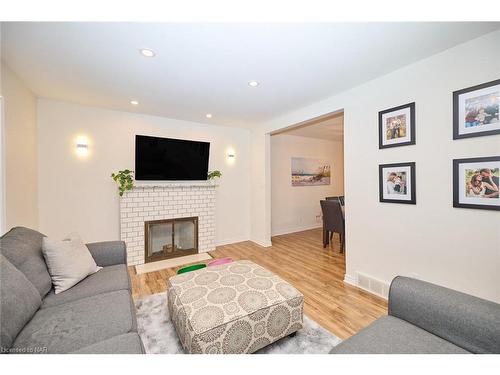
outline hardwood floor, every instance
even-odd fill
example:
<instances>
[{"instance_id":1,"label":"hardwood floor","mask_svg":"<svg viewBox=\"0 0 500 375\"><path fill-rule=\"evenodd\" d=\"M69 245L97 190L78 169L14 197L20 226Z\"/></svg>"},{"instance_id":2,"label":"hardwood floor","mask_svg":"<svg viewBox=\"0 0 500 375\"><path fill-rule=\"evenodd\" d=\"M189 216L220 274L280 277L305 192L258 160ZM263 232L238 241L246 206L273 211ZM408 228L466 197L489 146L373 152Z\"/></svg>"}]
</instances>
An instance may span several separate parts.
<instances>
[{"instance_id":1,"label":"hardwood floor","mask_svg":"<svg viewBox=\"0 0 500 375\"><path fill-rule=\"evenodd\" d=\"M386 301L362 290L344 283L345 263L343 255L339 253L339 244L338 237L334 237L333 244L329 248L323 249L322 244L322 233L319 228L307 231L272 237L272 247L264 248L254 243L249 241L217 247L215 251L210 253L212 257L217 258L229 256L235 260L247 259L265 267L293 285L305 295L304 313L324 327L342 339L349 337L379 317L386 314L387 308ZM134 298L161 292L166 289L166 280L175 274L177 268L167 269L136 276L134 267L129 267Z\"/></svg>"}]
</instances>

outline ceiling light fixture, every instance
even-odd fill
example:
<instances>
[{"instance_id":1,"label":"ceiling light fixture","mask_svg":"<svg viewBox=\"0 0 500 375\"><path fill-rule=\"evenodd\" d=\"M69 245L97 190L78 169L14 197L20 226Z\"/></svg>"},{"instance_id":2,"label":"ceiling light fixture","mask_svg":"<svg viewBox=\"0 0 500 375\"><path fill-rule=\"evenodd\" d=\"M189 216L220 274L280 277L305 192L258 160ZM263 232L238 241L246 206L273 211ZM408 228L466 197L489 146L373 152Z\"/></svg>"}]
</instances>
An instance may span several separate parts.
<instances>
[{"instance_id":1,"label":"ceiling light fixture","mask_svg":"<svg viewBox=\"0 0 500 375\"><path fill-rule=\"evenodd\" d=\"M139 105L139 102L136 100L131 100L130 103L131 104L135 106Z\"/></svg>"},{"instance_id":2,"label":"ceiling light fixture","mask_svg":"<svg viewBox=\"0 0 500 375\"><path fill-rule=\"evenodd\" d=\"M249 80L248 85L252 87L257 87L259 84L259 82L252 80L254 81L250 81Z\"/></svg>"},{"instance_id":3,"label":"ceiling light fixture","mask_svg":"<svg viewBox=\"0 0 500 375\"><path fill-rule=\"evenodd\" d=\"M207 113L206 116L206 118L210 118L208 119L212 118L212 114L211 113Z\"/></svg>"},{"instance_id":4,"label":"ceiling light fixture","mask_svg":"<svg viewBox=\"0 0 500 375\"><path fill-rule=\"evenodd\" d=\"M145 49L140 49L140 53L145 57L153 57L155 56L155 52L150 49L144 48Z\"/></svg>"}]
</instances>

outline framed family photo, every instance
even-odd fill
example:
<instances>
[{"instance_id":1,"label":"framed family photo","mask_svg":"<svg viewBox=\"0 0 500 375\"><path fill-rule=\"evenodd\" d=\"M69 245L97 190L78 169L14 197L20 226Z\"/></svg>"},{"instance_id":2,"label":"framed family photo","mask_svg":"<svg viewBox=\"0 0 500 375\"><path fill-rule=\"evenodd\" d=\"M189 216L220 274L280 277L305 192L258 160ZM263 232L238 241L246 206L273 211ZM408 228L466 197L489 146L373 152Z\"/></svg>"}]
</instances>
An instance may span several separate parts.
<instances>
[{"instance_id":1,"label":"framed family photo","mask_svg":"<svg viewBox=\"0 0 500 375\"><path fill-rule=\"evenodd\" d=\"M379 165L379 192L380 202L393 203L416 204L416 191L415 168L415 162L407 162L405 163L385 164Z\"/></svg>"},{"instance_id":2,"label":"framed family photo","mask_svg":"<svg viewBox=\"0 0 500 375\"><path fill-rule=\"evenodd\" d=\"M494 156L492 157L485 157L461 159L457 159L453 160L453 206L461 208L471 208L493 210L500 210L499 182L500 172L500 156Z\"/></svg>"},{"instance_id":3,"label":"framed family photo","mask_svg":"<svg viewBox=\"0 0 500 375\"><path fill-rule=\"evenodd\" d=\"M415 143L415 102L392 108L379 112L379 149L416 144Z\"/></svg>"},{"instance_id":4,"label":"framed family photo","mask_svg":"<svg viewBox=\"0 0 500 375\"><path fill-rule=\"evenodd\" d=\"M500 134L499 110L500 96L500 79L493 81L453 92L453 139L457 139Z\"/></svg>"}]
</instances>

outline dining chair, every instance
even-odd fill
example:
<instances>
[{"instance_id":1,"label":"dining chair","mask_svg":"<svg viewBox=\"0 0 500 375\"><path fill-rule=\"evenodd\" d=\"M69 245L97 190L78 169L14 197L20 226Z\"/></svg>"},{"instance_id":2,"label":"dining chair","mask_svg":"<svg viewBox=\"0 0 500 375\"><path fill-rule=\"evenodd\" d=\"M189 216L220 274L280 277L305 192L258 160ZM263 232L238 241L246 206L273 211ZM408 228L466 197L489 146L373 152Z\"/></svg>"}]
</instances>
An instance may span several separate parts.
<instances>
[{"instance_id":1,"label":"dining chair","mask_svg":"<svg viewBox=\"0 0 500 375\"><path fill-rule=\"evenodd\" d=\"M345 225L344 220L341 209L340 202L338 199L333 199L329 200L321 200L320 203L322 211L323 219L323 246L325 249L331 239L332 239L333 233L338 233L340 238L341 246L340 252L342 253L345 248Z\"/></svg>"},{"instance_id":2,"label":"dining chair","mask_svg":"<svg viewBox=\"0 0 500 375\"><path fill-rule=\"evenodd\" d=\"M344 205L344 196L331 196L324 199L329 200L339 201L339 202L343 207Z\"/></svg>"},{"instance_id":3,"label":"dining chair","mask_svg":"<svg viewBox=\"0 0 500 375\"><path fill-rule=\"evenodd\" d=\"M324 198L329 201L338 201L339 199L339 197L337 196L331 196Z\"/></svg>"}]
</instances>

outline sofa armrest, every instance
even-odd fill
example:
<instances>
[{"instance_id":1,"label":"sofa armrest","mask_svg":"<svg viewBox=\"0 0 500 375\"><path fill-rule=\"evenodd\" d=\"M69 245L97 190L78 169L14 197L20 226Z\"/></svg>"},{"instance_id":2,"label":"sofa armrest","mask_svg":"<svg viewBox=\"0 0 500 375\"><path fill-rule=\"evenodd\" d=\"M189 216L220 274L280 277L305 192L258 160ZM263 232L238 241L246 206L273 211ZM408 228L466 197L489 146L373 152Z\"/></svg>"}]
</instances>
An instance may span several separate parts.
<instances>
[{"instance_id":1,"label":"sofa armrest","mask_svg":"<svg viewBox=\"0 0 500 375\"><path fill-rule=\"evenodd\" d=\"M415 279L398 276L392 281L389 293L388 314L404 320L473 353L500 353L500 305L493 302L481 299L467 294Z\"/></svg>"},{"instance_id":2,"label":"sofa armrest","mask_svg":"<svg viewBox=\"0 0 500 375\"><path fill-rule=\"evenodd\" d=\"M120 264L127 264L127 259L126 246L123 241L108 241L102 242L90 243L86 245L95 261L96 261L97 265L102 267L115 265Z\"/></svg>"}]
</instances>

